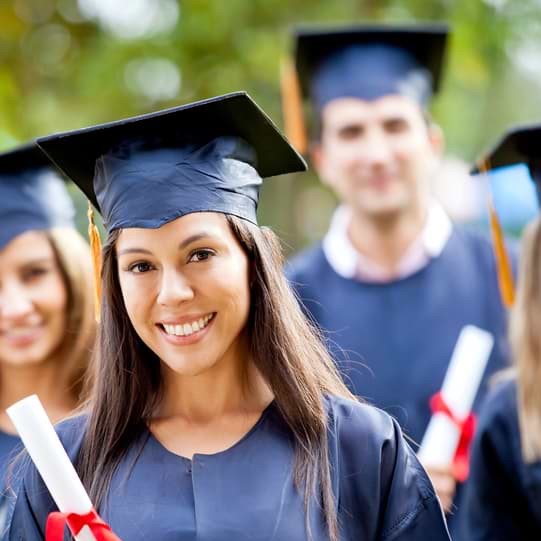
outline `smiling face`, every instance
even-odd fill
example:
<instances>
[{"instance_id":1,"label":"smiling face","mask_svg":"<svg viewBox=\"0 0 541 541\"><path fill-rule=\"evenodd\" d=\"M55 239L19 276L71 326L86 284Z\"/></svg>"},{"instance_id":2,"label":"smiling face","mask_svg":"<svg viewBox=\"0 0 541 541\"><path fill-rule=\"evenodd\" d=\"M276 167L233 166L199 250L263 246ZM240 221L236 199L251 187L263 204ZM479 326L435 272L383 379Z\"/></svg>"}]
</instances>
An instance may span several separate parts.
<instances>
[{"instance_id":1,"label":"smiling face","mask_svg":"<svg viewBox=\"0 0 541 541\"><path fill-rule=\"evenodd\" d=\"M59 265L51 243L45 233L31 231L18 236L0 251L0 362L20 366L40 363L51 357L62 342L66 326L67 292Z\"/></svg>"},{"instance_id":2,"label":"smiling face","mask_svg":"<svg viewBox=\"0 0 541 541\"><path fill-rule=\"evenodd\" d=\"M390 95L371 101L366 101L354 98L341 98L329 102L322 111L322 128L320 144L315 147L314 159L320 176L337 194L341 200L358 212L375 217L404 211L418 205L427 189L428 180L438 162L442 144L440 131L428 125L418 104L404 96Z\"/></svg>"},{"instance_id":3,"label":"smiling face","mask_svg":"<svg viewBox=\"0 0 541 541\"><path fill-rule=\"evenodd\" d=\"M116 243L119 279L127 314L136 332L146 345L173 371L182 375L197 375L241 354L246 346L242 331L246 325L250 309L249 268L248 259L232 232L224 215L216 213L195 213L184 216L155 229L129 228L121 232Z\"/></svg>"}]
</instances>

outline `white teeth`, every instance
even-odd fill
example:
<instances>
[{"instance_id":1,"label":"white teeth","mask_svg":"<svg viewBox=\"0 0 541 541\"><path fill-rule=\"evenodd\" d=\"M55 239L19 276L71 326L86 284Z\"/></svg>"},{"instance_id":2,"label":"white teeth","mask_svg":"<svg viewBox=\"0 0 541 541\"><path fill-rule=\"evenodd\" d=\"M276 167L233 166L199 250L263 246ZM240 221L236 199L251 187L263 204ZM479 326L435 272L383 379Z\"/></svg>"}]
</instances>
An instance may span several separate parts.
<instances>
[{"instance_id":1,"label":"white teeth","mask_svg":"<svg viewBox=\"0 0 541 541\"><path fill-rule=\"evenodd\" d=\"M191 323L187 323L182 325L174 325L162 324L167 334L179 336L188 336L205 328L210 320L212 319L212 314L211 314L197 320Z\"/></svg>"},{"instance_id":2,"label":"white teeth","mask_svg":"<svg viewBox=\"0 0 541 541\"><path fill-rule=\"evenodd\" d=\"M14 337L24 336L30 333L32 333L36 331L37 327L26 327L22 328L13 328L8 331L4 331L6 335L10 335Z\"/></svg>"}]
</instances>

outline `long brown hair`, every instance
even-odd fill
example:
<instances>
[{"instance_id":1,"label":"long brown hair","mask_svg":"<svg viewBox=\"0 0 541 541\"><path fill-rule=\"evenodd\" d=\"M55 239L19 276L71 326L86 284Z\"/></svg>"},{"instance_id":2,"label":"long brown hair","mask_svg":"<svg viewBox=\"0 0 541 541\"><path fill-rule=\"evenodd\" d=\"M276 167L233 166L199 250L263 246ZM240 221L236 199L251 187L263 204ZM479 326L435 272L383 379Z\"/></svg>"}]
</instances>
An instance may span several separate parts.
<instances>
[{"instance_id":1,"label":"long brown hair","mask_svg":"<svg viewBox=\"0 0 541 541\"><path fill-rule=\"evenodd\" d=\"M87 370L95 337L95 321L93 315L93 295L91 286L92 268L89 245L74 228L54 228L46 232L58 262L68 296L65 336L59 347L58 357L63 364L63 372L66 376L68 391L72 396L75 402L80 403L82 398L85 371Z\"/></svg>"},{"instance_id":2,"label":"long brown hair","mask_svg":"<svg viewBox=\"0 0 541 541\"><path fill-rule=\"evenodd\" d=\"M258 227L238 218L226 215L230 228L252 263L251 310L247 328L253 360L275 396L275 403L292 432L296 446L295 482L298 489L303 491L308 524L308 501L318 492L321 496L323 511L331 540L338 540L338 518L331 482L327 435L327 415L324 402L325 395L332 394L353 399L338 373L318 333L307 321L282 271L282 252L277 238L270 229ZM161 396L162 385L159 359L141 340L130 323L122 298L118 276L115 248L118 231L111 234L103 249L101 325L99 329L93 390L88 406L89 414L88 426L78 461L78 470L96 506L103 502L115 470L131 445L141 438Z\"/></svg>"},{"instance_id":3,"label":"long brown hair","mask_svg":"<svg viewBox=\"0 0 541 541\"><path fill-rule=\"evenodd\" d=\"M522 241L519 274L516 301L511 314L510 325L510 340L517 376L519 425L520 425L522 454L525 462L532 462L541 459L541 396L539 392L541 381L541 229L541 220L538 218L527 227Z\"/></svg>"}]
</instances>

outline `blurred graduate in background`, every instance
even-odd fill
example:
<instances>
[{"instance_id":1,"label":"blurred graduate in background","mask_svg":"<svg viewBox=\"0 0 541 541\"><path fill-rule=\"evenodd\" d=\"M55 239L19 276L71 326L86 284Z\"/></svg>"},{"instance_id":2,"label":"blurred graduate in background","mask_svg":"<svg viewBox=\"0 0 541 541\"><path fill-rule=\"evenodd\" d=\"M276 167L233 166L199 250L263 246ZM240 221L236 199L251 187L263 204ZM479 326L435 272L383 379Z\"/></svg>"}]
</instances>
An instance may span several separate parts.
<instances>
[{"instance_id":1,"label":"blurred graduate in background","mask_svg":"<svg viewBox=\"0 0 541 541\"><path fill-rule=\"evenodd\" d=\"M28 395L37 394L54 422L66 416L80 403L84 376L91 350L95 327L92 293L92 270L89 245L74 228L74 208L63 181L37 146L31 144L0 155L0 480L0 532L4 531L15 489L15 475L11 475L11 460L21 448L15 430L5 412L8 406Z\"/></svg>"},{"instance_id":2,"label":"blurred graduate in background","mask_svg":"<svg viewBox=\"0 0 541 541\"><path fill-rule=\"evenodd\" d=\"M464 511L461 515L460 541L500 541L541 538L541 395L539 391L541 379L541 220L537 216L527 227L522 241L516 301L511 311L510 326L510 337L513 368L503 373L481 407L479 425L473 447L471 476L466 488ZM491 174L497 173L503 183L506 178L511 191L516 178L514 172L517 165L529 173L531 202L539 207L541 184L541 125L516 128L508 132L489 155L487 161Z\"/></svg>"},{"instance_id":3,"label":"blurred graduate in background","mask_svg":"<svg viewBox=\"0 0 541 541\"><path fill-rule=\"evenodd\" d=\"M342 201L322 242L297 255L289 264L289 276L308 313L324 330L343 377L355 394L360 395L395 416L409 436L419 444L431 418L430 400L440 388L460 332L468 324L492 333L495 343L485 376L506 365L506 312L501 301L490 239L454 225L442 208L431 196L431 182L439 172L444 144L442 131L432 121L427 109L433 94L439 88L448 28L437 25L411 27L378 26L301 30L296 35L295 65L302 97L311 101L314 129L310 149L313 163L321 179ZM292 107L295 97L294 79L287 72L284 85L286 121L291 139L306 148L300 107ZM465 478L450 467L428 469L445 509L453 513L456 482ZM483 382L479 396L486 390Z\"/></svg>"}]
</instances>

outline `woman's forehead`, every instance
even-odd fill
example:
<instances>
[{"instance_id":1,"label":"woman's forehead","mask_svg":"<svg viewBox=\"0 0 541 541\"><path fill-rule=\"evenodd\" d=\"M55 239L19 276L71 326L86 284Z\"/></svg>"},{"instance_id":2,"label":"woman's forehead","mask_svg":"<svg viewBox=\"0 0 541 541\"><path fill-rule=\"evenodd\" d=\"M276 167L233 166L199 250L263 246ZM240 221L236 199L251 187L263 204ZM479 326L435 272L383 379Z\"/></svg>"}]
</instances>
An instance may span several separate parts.
<instances>
[{"instance_id":1,"label":"woman's forehead","mask_svg":"<svg viewBox=\"0 0 541 541\"><path fill-rule=\"evenodd\" d=\"M29 231L19 235L9 242L0 252L0 260L6 260L18 264L39 259L50 258L54 258L54 253L53 248L47 234L43 231Z\"/></svg>"},{"instance_id":2,"label":"woman's forehead","mask_svg":"<svg viewBox=\"0 0 541 541\"><path fill-rule=\"evenodd\" d=\"M213 212L203 212L199 213L193 213L180 217L165 224L158 228L125 228L120 231L116 244L117 251L123 250L130 245L135 244L145 244L149 243L155 245L159 242L166 242L170 239L180 244L191 238L215 237L221 239L232 238L231 230L224 214Z\"/></svg>"}]
</instances>

